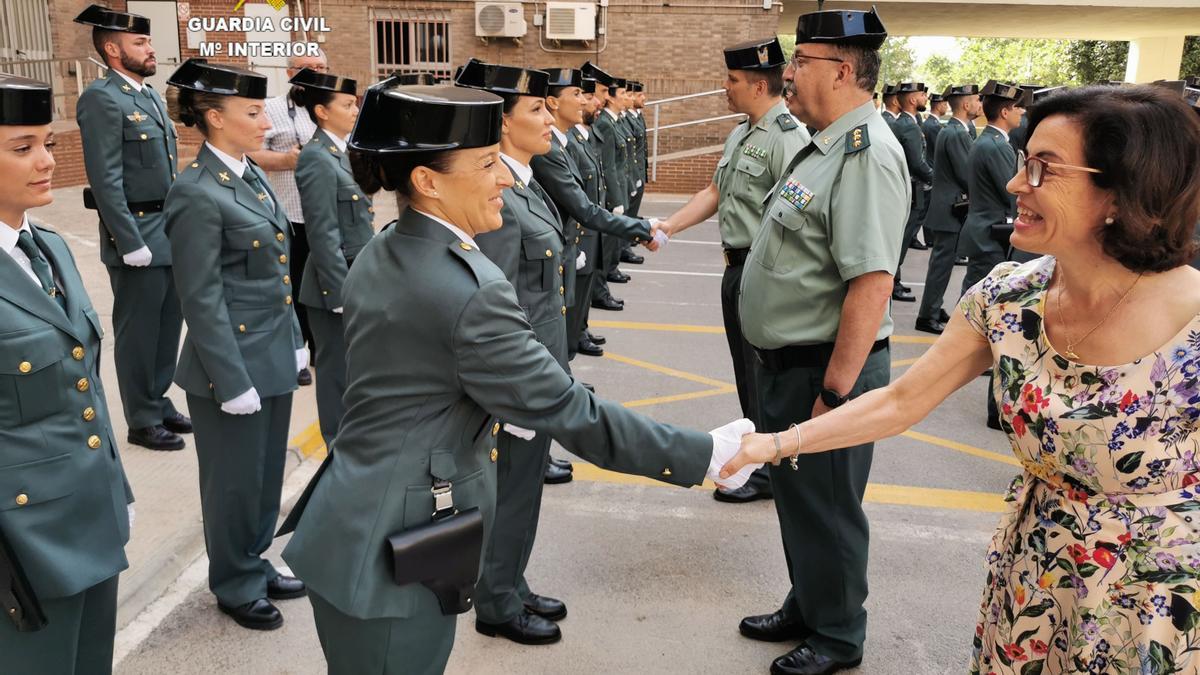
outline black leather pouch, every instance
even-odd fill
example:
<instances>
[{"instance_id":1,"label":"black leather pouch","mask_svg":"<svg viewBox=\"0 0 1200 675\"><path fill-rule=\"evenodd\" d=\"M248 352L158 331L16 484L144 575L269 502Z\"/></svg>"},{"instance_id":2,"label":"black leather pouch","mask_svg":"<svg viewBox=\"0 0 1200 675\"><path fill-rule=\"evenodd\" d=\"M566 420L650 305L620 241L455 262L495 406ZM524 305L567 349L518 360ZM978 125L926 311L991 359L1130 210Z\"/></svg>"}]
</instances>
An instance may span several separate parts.
<instances>
[{"instance_id":1,"label":"black leather pouch","mask_svg":"<svg viewBox=\"0 0 1200 675\"><path fill-rule=\"evenodd\" d=\"M49 623L40 603L16 557L4 536L0 531L0 609L10 618L18 632L37 632Z\"/></svg>"},{"instance_id":2,"label":"black leather pouch","mask_svg":"<svg viewBox=\"0 0 1200 675\"><path fill-rule=\"evenodd\" d=\"M965 223L966 218L969 211L969 200L966 195L959 195L951 206L951 212L952 214L960 224Z\"/></svg>"}]
</instances>

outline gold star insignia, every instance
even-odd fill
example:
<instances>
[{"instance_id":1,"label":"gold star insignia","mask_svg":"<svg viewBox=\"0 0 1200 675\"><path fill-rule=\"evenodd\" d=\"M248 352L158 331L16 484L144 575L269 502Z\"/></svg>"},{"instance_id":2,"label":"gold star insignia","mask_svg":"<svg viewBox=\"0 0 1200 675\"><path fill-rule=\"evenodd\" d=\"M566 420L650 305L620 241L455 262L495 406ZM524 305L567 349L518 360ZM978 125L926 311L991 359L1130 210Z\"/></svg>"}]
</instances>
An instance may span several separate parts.
<instances>
[{"instance_id":1,"label":"gold star insignia","mask_svg":"<svg viewBox=\"0 0 1200 675\"><path fill-rule=\"evenodd\" d=\"M263 193L259 193L257 194L257 198L261 201L265 200L267 196L265 192Z\"/></svg>"},{"instance_id":2,"label":"gold star insignia","mask_svg":"<svg viewBox=\"0 0 1200 675\"><path fill-rule=\"evenodd\" d=\"M127 116L127 118L136 123L139 123L148 117L141 115L140 111L136 111L131 115Z\"/></svg>"},{"instance_id":3,"label":"gold star insignia","mask_svg":"<svg viewBox=\"0 0 1200 675\"><path fill-rule=\"evenodd\" d=\"M857 148L862 146L862 141L857 139L856 138L853 142L853 147Z\"/></svg>"},{"instance_id":4,"label":"gold star insignia","mask_svg":"<svg viewBox=\"0 0 1200 675\"><path fill-rule=\"evenodd\" d=\"M338 150L336 146L329 146L329 150L334 154L338 154Z\"/></svg>"},{"instance_id":5,"label":"gold star insignia","mask_svg":"<svg viewBox=\"0 0 1200 675\"><path fill-rule=\"evenodd\" d=\"M218 175L221 181L226 182L230 181L230 177L228 173L223 171L218 174Z\"/></svg>"},{"instance_id":6,"label":"gold star insignia","mask_svg":"<svg viewBox=\"0 0 1200 675\"><path fill-rule=\"evenodd\" d=\"M516 180L518 181L515 181L515 187L519 189L524 189L524 185L520 180Z\"/></svg>"},{"instance_id":7,"label":"gold star insignia","mask_svg":"<svg viewBox=\"0 0 1200 675\"><path fill-rule=\"evenodd\" d=\"M127 92L131 91L131 87L127 84L123 84L122 83L121 88L123 91Z\"/></svg>"}]
</instances>

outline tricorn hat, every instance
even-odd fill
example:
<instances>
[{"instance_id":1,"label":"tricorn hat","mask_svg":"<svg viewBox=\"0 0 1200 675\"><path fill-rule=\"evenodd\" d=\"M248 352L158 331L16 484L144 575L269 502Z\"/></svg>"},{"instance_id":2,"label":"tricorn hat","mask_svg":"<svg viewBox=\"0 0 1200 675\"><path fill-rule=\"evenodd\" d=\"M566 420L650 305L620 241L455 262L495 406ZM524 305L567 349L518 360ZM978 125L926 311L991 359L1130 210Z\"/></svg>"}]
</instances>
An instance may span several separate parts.
<instances>
[{"instance_id":1,"label":"tricorn hat","mask_svg":"<svg viewBox=\"0 0 1200 675\"><path fill-rule=\"evenodd\" d=\"M585 77L590 77L596 80L598 84L607 87L611 85L614 78L610 74L588 61L581 66L580 70Z\"/></svg>"},{"instance_id":2,"label":"tricorn hat","mask_svg":"<svg viewBox=\"0 0 1200 675\"><path fill-rule=\"evenodd\" d=\"M875 51L881 47L887 36L886 29L873 7L870 11L840 10L821 11L800 15L797 23L796 44L813 43L836 44L861 47Z\"/></svg>"},{"instance_id":3,"label":"tricorn hat","mask_svg":"<svg viewBox=\"0 0 1200 675\"><path fill-rule=\"evenodd\" d=\"M597 80L593 78L584 76L581 81L581 87L583 92L593 94L595 93L597 85Z\"/></svg>"},{"instance_id":4,"label":"tricorn hat","mask_svg":"<svg viewBox=\"0 0 1200 675\"><path fill-rule=\"evenodd\" d=\"M501 135L503 99L486 91L449 85L401 85L397 77L391 77L368 88L354 128L348 140L348 147L361 152L377 154L445 150L492 146L499 143Z\"/></svg>"},{"instance_id":5,"label":"tricorn hat","mask_svg":"<svg viewBox=\"0 0 1200 675\"><path fill-rule=\"evenodd\" d=\"M457 75L454 82L457 86L478 89L500 94L515 94L543 98L548 95L549 75L544 71L504 65L490 64L472 58L465 64Z\"/></svg>"},{"instance_id":6,"label":"tricorn hat","mask_svg":"<svg viewBox=\"0 0 1200 675\"><path fill-rule=\"evenodd\" d=\"M33 126L50 124L53 117L53 104L51 87L46 83L6 73L0 73L0 125L19 126Z\"/></svg>"},{"instance_id":7,"label":"tricorn hat","mask_svg":"<svg viewBox=\"0 0 1200 675\"><path fill-rule=\"evenodd\" d=\"M144 35L150 35L150 20L146 17L140 15L112 10L100 5L93 4L85 9L75 18L74 22L92 26L98 29L123 32Z\"/></svg>"},{"instance_id":8,"label":"tricorn hat","mask_svg":"<svg viewBox=\"0 0 1200 675\"><path fill-rule=\"evenodd\" d=\"M1183 96L1185 101L1190 104L1197 113L1200 113L1200 88L1186 87Z\"/></svg>"},{"instance_id":9,"label":"tricorn hat","mask_svg":"<svg viewBox=\"0 0 1200 675\"><path fill-rule=\"evenodd\" d=\"M948 99L952 97L961 96L976 95L980 93L980 89L978 85L972 84L966 85L952 85L946 88L941 97Z\"/></svg>"},{"instance_id":10,"label":"tricorn hat","mask_svg":"<svg viewBox=\"0 0 1200 675\"><path fill-rule=\"evenodd\" d=\"M753 40L735 45L724 49L724 57L727 70L767 70L784 66L786 62L780 42L776 36L768 39Z\"/></svg>"},{"instance_id":11,"label":"tricorn hat","mask_svg":"<svg viewBox=\"0 0 1200 675\"><path fill-rule=\"evenodd\" d=\"M1059 92L1067 90L1068 86L1062 86L1048 87L1039 89L1033 92L1032 97L1033 103L1036 103Z\"/></svg>"},{"instance_id":12,"label":"tricorn hat","mask_svg":"<svg viewBox=\"0 0 1200 675\"><path fill-rule=\"evenodd\" d=\"M1011 84L999 82L995 80L989 80L980 92L980 96L992 96L1002 98L1016 102L1021 102L1024 96L1024 91L1018 86Z\"/></svg>"},{"instance_id":13,"label":"tricorn hat","mask_svg":"<svg viewBox=\"0 0 1200 675\"><path fill-rule=\"evenodd\" d=\"M289 80L292 85L307 88L318 89L337 93L348 94L357 96L357 85L356 80L327 73L322 73L305 67Z\"/></svg>"},{"instance_id":14,"label":"tricorn hat","mask_svg":"<svg viewBox=\"0 0 1200 675\"><path fill-rule=\"evenodd\" d=\"M259 99L265 99L267 95L267 78L257 72L226 64L209 64L206 59L192 58L184 62L168 79L167 84L183 89L214 94Z\"/></svg>"},{"instance_id":15,"label":"tricorn hat","mask_svg":"<svg viewBox=\"0 0 1200 675\"><path fill-rule=\"evenodd\" d=\"M882 94L884 97L888 97L897 95L897 90L899 85L895 84L884 84Z\"/></svg>"},{"instance_id":16,"label":"tricorn hat","mask_svg":"<svg viewBox=\"0 0 1200 675\"><path fill-rule=\"evenodd\" d=\"M542 71L547 73L549 77L548 86L552 88L557 87L582 87L583 74L580 70L571 68L543 68Z\"/></svg>"},{"instance_id":17,"label":"tricorn hat","mask_svg":"<svg viewBox=\"0 0 1200 675\"><path fill-rule=\"evenodd\" d=\"M913 93L927 91L927 88L923 82L903 82L896 86L895 93L900 94Z\"/></svg>"},{"instance_id":18,"label":"tricorn hat","mask_svg":"<svg viewBox=\"0 0 1200 675\"><path fill-rule=\"evenodd\" d=\"M394 71L391 75L386 76L385 79L395 78L396 83L400 85L433 85L437 83L437 79L434 74L427 72L417 72L419 73Z\"/></svg>"}]
</instances>

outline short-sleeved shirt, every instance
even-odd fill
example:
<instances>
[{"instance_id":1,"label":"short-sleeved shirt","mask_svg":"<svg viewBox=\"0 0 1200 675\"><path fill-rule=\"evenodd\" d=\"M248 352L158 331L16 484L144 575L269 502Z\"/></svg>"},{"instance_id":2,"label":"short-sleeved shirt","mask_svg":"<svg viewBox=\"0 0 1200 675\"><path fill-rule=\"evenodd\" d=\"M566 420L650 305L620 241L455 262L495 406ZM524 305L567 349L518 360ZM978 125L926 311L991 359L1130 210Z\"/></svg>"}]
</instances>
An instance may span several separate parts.
<instances>
[{"instance_id":1,"label":"short-sleeved shirt","mask_svg":"<svg viewBox=\"0 0 1200 675\"><path fill-rule=\"evenodd\" d=\"M764 198L781 177L788 163L796 153L810 141L809 134L788 111L782 99L751 126L747 120L738 125L729 135L712 181L718 187L718 221L723 247L739 249L749 247L761 222Z\"/></svg>"},{"instance_id":2,"label":"short-sleeved shirt","mask_svg":"<svg viewBox=\"0 0 1200 675\"><path fill-rule=\"evenodd\" d=\"M761 349L835 342L849 280L877 270L895 274L911 197L911 185L903 151L888 126L869 101L838 118L831 126L817 133L789 164L790 169L773 189L744 270L739 307L743 332L750 343ZM892 331L891 317L885 315L876 338L888 337Z\"/></svg>"},{"instance_id":3,"label":"short-sleeved shirt","mask_svg":"<svg viewBox=\"0 0 1200 675\"><path fill-rule=\"evenodd\" d=\"M283 153L300 148L311 139L316 130L316 126L305 108L297 106L296 106L286 94L266 100L264 109L272 124L272 128L266 132L263 149ZM289 220L295 223L304 223L300 197L293 170L285 171L267 171L266 175L276 193Z\"/></svg>"}]
</instances>

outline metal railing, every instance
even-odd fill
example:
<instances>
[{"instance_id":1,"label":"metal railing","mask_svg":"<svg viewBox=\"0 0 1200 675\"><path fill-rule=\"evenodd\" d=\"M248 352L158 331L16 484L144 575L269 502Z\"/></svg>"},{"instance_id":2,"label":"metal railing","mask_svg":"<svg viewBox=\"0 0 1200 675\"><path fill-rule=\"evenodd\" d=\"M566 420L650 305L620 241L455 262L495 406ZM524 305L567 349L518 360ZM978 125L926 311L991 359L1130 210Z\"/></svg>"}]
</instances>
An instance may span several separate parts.
<instances>
[{"instance_id":1,"label":"metal railing","mask_svg":"<svg viewBox=\"0 0 1200 675\"><path fill-rule=\"evenodd\" d=\"M661 107L666 104L724 94L724 89L703 92L673 97L647 102L646 107L653 107L653 128L647 129L648 133L653 133L652 147L650 157L651 172L650 180L657 181L657 166L659 159L659 137L661 131L705 124L727 120L740 119L747 117L743 114L737 113L692 120L665 125L660 125L660 117Z\"/></svg>"}]
</instances>

